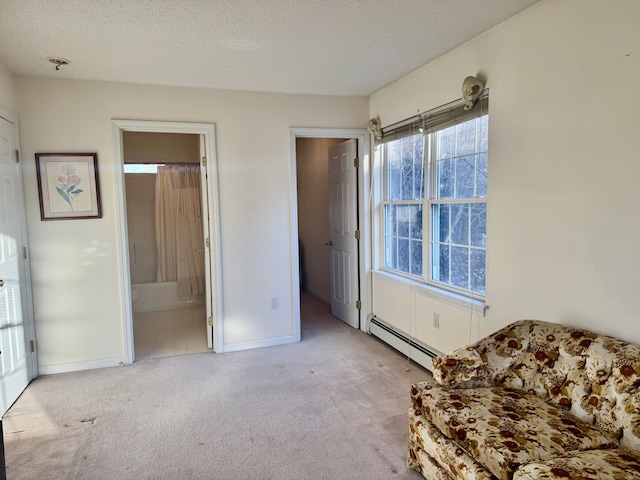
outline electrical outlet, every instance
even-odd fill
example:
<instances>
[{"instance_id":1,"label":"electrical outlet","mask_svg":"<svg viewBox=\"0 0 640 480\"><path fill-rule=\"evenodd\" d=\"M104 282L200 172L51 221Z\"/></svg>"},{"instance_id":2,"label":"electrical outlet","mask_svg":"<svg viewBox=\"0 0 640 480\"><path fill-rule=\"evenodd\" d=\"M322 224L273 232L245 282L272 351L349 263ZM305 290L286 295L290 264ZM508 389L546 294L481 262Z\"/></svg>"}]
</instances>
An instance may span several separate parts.
<instances>
[{"instance_id":1,"label":"electrical outlet","mask_svg":"<svg viewBox=\"0 0 640 480\"><path fill-rule=\"evenodd\" d=\"M433 324L434 328L439 329L439 315L438 313L434 313L433 316Z\"/></svg>"},{"instance_id":2,"label":"electrical outlet","mask_svg":"<svg viewBox=\"0 0 640 480\"><path fill-rule=\"evenodd\" d=\"M271 307L271 309L278 309L279 307L279 301L278 297L272 297L270 301Z\"/></svg>"}]
</instances>

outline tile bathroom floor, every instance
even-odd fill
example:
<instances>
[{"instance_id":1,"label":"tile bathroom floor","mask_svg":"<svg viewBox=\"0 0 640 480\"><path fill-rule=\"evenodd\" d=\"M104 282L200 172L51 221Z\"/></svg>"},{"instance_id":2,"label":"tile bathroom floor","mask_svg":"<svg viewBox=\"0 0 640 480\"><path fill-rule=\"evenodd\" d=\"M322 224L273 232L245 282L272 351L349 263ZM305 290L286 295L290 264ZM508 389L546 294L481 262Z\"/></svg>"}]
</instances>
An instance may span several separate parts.
<instances>
[{"instance_id":1,"label":"tile bathroom floor","mask_svg":"<svg viewBox=\"0 0 640 480\"><path fill-rule=\"evenodd\" d=\"M134 312L133 316L135 359L139 360L147 358L154 358L197 353L212 351L207 345L206 312L204 306L147 312Z\"/></svg>"}]
</instances>

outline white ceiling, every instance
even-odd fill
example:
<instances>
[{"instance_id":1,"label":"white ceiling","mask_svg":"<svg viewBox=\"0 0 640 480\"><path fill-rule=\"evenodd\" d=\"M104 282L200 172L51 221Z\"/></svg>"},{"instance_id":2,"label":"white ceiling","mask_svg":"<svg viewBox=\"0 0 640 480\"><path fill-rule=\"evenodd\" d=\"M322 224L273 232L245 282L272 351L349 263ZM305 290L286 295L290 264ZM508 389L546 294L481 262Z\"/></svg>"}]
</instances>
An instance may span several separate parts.
<instances>
[{"instance_id":1,"label":"white ceiling","mask_svg":"<svg viewBox=\"0 0 640 480\"><path fill-rule=\"evenodd\" d=\"M0 0L0 60L14 73L22 75L275 92L342 95L368 95L474 37L533 4L539 0ZM48 57L64 57L72 62L58 71L48 61Z\"/></svg>"}]
</instances>

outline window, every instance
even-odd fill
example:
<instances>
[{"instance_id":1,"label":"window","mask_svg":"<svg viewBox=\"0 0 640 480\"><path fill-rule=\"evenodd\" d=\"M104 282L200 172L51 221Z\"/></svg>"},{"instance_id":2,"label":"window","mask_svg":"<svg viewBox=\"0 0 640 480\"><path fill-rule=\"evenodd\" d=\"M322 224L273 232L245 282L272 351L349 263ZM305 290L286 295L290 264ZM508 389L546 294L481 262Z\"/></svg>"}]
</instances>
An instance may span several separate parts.
<instances>
[{"instance_id":1,"label":"window","mask_svg":"<svg viewBox=\"0 0 640 480\"><path fill-rule=\"evenodd\" d=\"M422 264L422 214L425 189L424 160L424 135L413 135L387 144L386 169L387 180L384 207L385 266L411 275L422 276L423 269Z\"/></svg>"},{"instance_id":2,"label":"window","mask_svg":"<svg viewBox=\"0 0 640 480\"><path fill-rule=\"evenodd\" d=\"M124 163L124 173L128 173L155 174L157 173L157 168L165 164L145 163Z\"/></svg>"},{"instance_id":3,"label":"window","mask_svg":"<svg viewBox=\"0 0 640 480\"><path fill-rule=\"evenodd\" d=\"M383 138L383 187L382 191L383 269L454 292L473 297L484 297L486 284L486 239L488 131L487 97L483 103L484 111L468 113L455 109L457 116L439 114L440 124L425 126L424 119L418 124L395 133L396 139L390 140Z\"/></svg>"}]
</instances>

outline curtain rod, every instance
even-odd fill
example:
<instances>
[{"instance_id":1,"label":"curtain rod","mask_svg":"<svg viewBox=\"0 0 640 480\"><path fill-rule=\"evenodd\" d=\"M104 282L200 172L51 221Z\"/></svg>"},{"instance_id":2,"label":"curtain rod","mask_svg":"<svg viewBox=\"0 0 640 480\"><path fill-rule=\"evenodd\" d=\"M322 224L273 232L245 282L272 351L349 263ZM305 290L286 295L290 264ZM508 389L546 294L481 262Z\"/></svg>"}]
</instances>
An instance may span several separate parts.
<instances>
[{"instance_id":1,"label":"curtain rod","mask_svg":"<svg viewBox=\"0 0 640 480\"><path fill-rule=\"evenodd\" d=\"M457 107L459 108L465 105L465 101L462 97L435 108L417 114L405 119L384 127L382 127L383 135L386 129L387 132L395 130L425 119L432 117ZM487 87L478 98L479 102L489 96L489 90Z\"/></svg>"}]
</instances>

